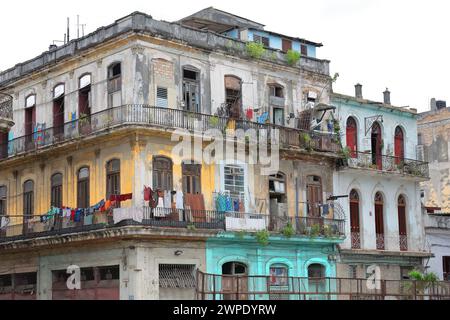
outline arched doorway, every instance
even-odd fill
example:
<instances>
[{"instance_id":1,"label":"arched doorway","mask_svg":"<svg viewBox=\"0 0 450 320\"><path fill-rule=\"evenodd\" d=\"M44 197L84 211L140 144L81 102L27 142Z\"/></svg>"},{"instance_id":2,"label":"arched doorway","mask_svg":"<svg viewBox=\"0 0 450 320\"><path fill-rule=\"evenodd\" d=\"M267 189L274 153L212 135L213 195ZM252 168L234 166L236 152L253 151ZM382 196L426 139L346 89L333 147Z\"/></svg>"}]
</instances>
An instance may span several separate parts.
<instances>
[{"instance_id":1,"label":"arched doorway","mask_svg":"<svg viewBox=\"0 0 450 320\"><path fill-rule=\"evenodd\" d=\"M394 146L395 156L395 162L397 165L402 163L404 160L404 135L403 131L401 127L397 126L395 130Z\"/></svg>"},{"instance_id":2,"label":"arched doorway","mask_svg":"<svg viewBox=\"0 0 450 320\"><path fill-rule=\"evenodd\" d=\"M378 170L382 170L382 151L383 147L382 142L382 132L380 124L377 122L375 122L372 127L371 140L372 160L372 164L376 166Z\"/></svg>"},{"instance_id":3,"label":"arched doorway","mask_svg":"<svg viewBox=\"0 0 450 320\"><path fill-rule=\"evenodd\" d=\"M350 153L350 157L355 158L357 157L358 148L357 147L357 136L358 138L357 131L357 125L356 121L353 117L349 117L347 121L346 132L346 143L347 149L348 147L351 152Z\"/></svg>"},{"instance_id":4,"label":"arched doorway","mask_svg":"<svg viewBox=\"0 0 450 320\"><path fill-rule=\"evenodd\" d=\"M406 200L404 196L400 195L398 199L398 214L399 232L399 236L400 250L403 251L407 251L408 249L407 227L406 218Z\"/></svg>"},{"instance_id":5,"label":"arched doorway","mask_svg":"<svg viewBox=\"0 0 450 320\"><path fill-rule=\"evenodd\" d=\"M247 293L248 289L248 267L244 263L238 262L227 262L222 267L222 284L223 300L248 300L248 295Z\"/></svg>"},{"instance_id":6,"label":"arched doorway","mask_svg":"<svg viewBox=\"0 0 450 320\"><path fill-rule=\"evenodd\" d=\"M383 195L379 192L377 192L375 196L375 216L376 238L376 244L377 250L384 250L385 248L384 224L384 219L383 215L384 211L384 200Z\"/></svg>"},{"instance_id":7,"label":"arched doorway","mask_svg":"<svg viewBox=\"0 0 450 320\"><path fill-rule=\"evenodd\" d=\"M361 249L361 245L360 224L360 201L359 194L356 190L352 190L350 194L350 212L351 234L351 243L352 249Z\"/></svg>"},{"instance_id":8,"label":"arched doorway","mask_svg":"<svg viewBox=\"0 0 450 320\"><path fill-rule=\"evenodd\" d=\"M309 300L322 300L327 299L323 295L324 292L326 292L326 276L325 267L321 264L316 263L312 264L308 267L308 284Z\"/></svg>"}]
</instances>

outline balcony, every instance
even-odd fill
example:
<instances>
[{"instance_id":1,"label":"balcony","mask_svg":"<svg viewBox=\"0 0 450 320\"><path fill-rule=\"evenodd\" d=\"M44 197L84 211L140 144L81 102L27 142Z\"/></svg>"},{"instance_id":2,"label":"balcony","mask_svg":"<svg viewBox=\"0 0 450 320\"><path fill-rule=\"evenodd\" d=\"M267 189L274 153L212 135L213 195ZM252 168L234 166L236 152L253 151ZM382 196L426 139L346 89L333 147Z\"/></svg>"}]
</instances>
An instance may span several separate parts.
<instances>
[{"instance_id":1,"label":"balcony","mask_svg":"<svg viewBox=\"0 0 450 320\"><path fill-rule=\"evenodd\" d=\"M8 142L7 147L7 157L3 156L3 159L43 149L63 143L67 143L80 138L94 135L127 125L134 125L143 126L158 130L184 129L201 134L213 129L223 132L227 129L254 129L259 137L268 138L274 136L275 131L279 131L279 141L280 147L288 150L297 149L335 154L341 149L334 135L301 130L292 128L267 124L262 124L241 120L231 120L227 118L175 109L164 108L142 105L125 105L107 109L83 118L68 122L63 126L39 130L31 135L18 137Z\"/></svg>"},{"instance_id":2,"label":"balcony","mask_svg":"<svg viewBox=\"0 0 450 320\"><path fill-rule=\"evenodd\" d=\"M287 236L287 231L292 236L296 236L312 238L341 239L345 237L345 220L304 217L290 217L282 218L259 214L231 212L221 212L213 210L198 210L155 208L144 207L143 208L133 208L115 209L109 212L97 212L88 217L81 217L79 221L72 221L68 218L58 216L42 221L41 216L28 217L25 221L23 216L8 216L9 222L4 228L0 229L0 243L20 240L55 236L128 226L142 226L160 228L183 229L192 231L209 230L236 232L249 232L268 231L275 234L282 234ZM135 217L137 213L141 213L142 221L138 221L131 219L117 220L115 215L124 210L131 211Z\"/></svg>"},{"instance_id":3,"label":"balcony","mask_svg":"<svg viewBox=\"0 0 450 320\"><path fill-rule=\"evenodd\" d=\"M10 96L6 94L0 93L0 132L7 132L14 125L13 118L13 108L12 104L14 99Z\"/></svg>"},{"instance_id":4,"label":"balcony","mask_svg":"<svg viewBox=\"0 0 450 320\"><path fill-rule=\"evenodd\" d=\"M358 278L352 279L348 278L302 277L263 275L247 275L243 276L207 274L197 270L197 278L196 292L197 300L327 300L450 300L450 281L439 281L432 283L424 281L406 280L377 280L376 286L367 286L367 279Z\"/></svg>"},{"instance_id":5,"label":"balcony","mask_svg":"<svg viewBox=\"0 0 450 320\"><path fill-rule=\"evenodd\" d=\"M368 152L352 152L347 162L348 163L348 167L353 168L369 170L379 173L393 173L400 174L412 177L415 177L426 180L429 178L429 168L427 162L403 158L403 159L393 156L385 156L387 155L375 156Z\"/></svg>"}]
</instances>

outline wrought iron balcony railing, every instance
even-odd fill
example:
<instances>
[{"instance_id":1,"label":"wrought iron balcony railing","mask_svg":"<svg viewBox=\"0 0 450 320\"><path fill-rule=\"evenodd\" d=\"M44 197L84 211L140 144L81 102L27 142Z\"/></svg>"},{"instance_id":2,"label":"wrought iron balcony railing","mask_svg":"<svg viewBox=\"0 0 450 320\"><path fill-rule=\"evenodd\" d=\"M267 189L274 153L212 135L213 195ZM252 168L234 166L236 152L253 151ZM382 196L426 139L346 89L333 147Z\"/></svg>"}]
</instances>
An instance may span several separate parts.
<instances>
[{"instance_id":1,"label":"wrought iron balcony railing","mask_svg":"<svg viewBox=\"0 0 450 320\"><path fill-rule=\"evenodd\" d=\"M38 130L32 134L16 138L8 142L7 147L9 157L36 150L83 137L99 133L108 129L131 124L168 129L184 129L194 132L204 133L213 128L224 132L228 129L254 129L257 135L261 137L270 137L279 129L280 147L289 149L293 147L321 152L337 153L341 146L337 143L334 135L302 130L286 127L240 120L232 120L227 118L175 109L164 108L142 105L124 105L98 112L86 117L69 122L60 127L55 127Z\"/></svg>"},{"instance_id":2,"label":"wrought iron balcony railing","mask_svg":"<svg viewBox=\"0 0 450 320\"><path fill-rule=\"evenodd\" d=\"M6 94L0 93L0 119L2 118L4 119L13 120L13 107L12 105L13 99L11 96Z\"/></svg>"},{"instance_id":3,"label":"wrought iron balcony railing","mask_svg":"<svg viewBox=\"0 0 450 320\"><path fill-rule=\"evenodd\" d=\"M433 283L424 281L406 280L374 280L373 285L367 285L368 280L359 278L294 277L290 276L266 275L225 275L209 274L197 271L197 281L196 290L197 300L450 300L450 281L437 281Z\"/></svg>"},{"instance_id":4,"label":"wrought iron balcony railing","mask_svg":"<svg viewBox=\"0 0 450 320\"><path fill-rule=\"evenodd\" d=\"M345 221L341 220L307 217L296 217L282 218L266 215L252 213L224 212L213 210L198 210L143 207L143 222L127 220L115 224L113 212L97 212L87 218L83 216L77 221L57 216L43 221L40 216L8 216L9 223L5 227L0 229L0 242L39 237L90 231L127 225L139 225L157 227L196 230L221 230L235 232L242 231L246 232L267 231L286 235L295 236L331 238L345 238Z\"/></svg>"},{"instance_id":5,"label":"wrought iron balcony railing","mask_svg":"<svg viewBox=\"0 0 450 320\"><path fill-rule=\"evenodd\" d=\"M429 178L429 170L428 163L421 161L384 155L375 155L369 152L351 152L348 161L348 166L354 168L360 168L393 173L399 173L424 178Z\"/></svg>"}]
</instances>

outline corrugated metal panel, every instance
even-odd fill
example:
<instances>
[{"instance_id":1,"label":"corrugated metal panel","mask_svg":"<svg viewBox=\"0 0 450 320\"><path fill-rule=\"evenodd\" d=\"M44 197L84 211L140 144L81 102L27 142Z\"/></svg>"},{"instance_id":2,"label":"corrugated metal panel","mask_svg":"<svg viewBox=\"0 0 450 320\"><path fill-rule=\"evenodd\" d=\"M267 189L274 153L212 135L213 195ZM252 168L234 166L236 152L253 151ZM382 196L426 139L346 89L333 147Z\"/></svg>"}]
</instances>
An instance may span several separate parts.
<instances>
[{"instance_id":1,"label":"corrugated metal panel","mask_svg":"<svg viewBox=\"0 0 450 320\"><path fill-rule=\"evenodd\" d=\"M159 286L162 288L196 288L195 274L194 276L195 265L180 265L160 264L159 267Z\"/></svg>"}]
</instances>

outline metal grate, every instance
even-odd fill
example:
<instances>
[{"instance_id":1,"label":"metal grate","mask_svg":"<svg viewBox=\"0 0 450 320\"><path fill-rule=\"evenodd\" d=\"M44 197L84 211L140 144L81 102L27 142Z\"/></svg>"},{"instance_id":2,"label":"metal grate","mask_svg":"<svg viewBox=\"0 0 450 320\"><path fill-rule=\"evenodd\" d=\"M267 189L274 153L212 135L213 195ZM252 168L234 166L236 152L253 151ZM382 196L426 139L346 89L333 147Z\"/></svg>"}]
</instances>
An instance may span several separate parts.
<instances>
[{"instance_id":1,"label":"metal grate","mask_svg":"<svg viewBox=\"0 0 450 320\"><path fill-rule=\"evenodd\" d=\"M166 264L160 264L159 267L159 286L162 288L196 288L195 272L195 265L188 265Z\"/></svg>"}]
</instances>

